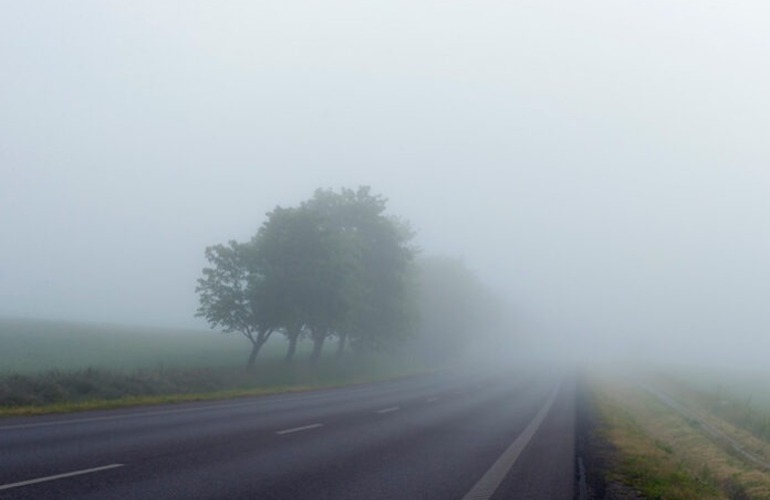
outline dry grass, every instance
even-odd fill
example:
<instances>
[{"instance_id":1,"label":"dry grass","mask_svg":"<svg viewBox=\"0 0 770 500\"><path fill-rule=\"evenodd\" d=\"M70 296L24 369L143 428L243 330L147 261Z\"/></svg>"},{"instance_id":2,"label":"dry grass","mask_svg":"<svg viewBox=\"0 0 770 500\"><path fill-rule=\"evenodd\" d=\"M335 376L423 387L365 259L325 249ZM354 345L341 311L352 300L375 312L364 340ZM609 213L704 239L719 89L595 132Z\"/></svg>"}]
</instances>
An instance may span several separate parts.
<instances>
[{"instance_id":1,"label":"dry grass","mask_svg":"<svg viewBox=\"0 0 770 500\"><path fill-rule=\"evenodd\" d=\"M618 452L607 480L621 482L639 491L647 498L698 499L713 498L770 498L770 475L747 464L725 448L714 442L701 431L698 424L683 417L661 403L653 396L632 383L607 377L593 377L592 384L594 399L603 422L603 434Z\"/></svg>"},{"instance_id":2,"label":"dry grass","mask_svg":"<svg viewBox=\"0 0 770 500\"><path fill-rule=\"evenodd\" d=\"M765 407L753 404L751 393L748 397L722 387L714 388L700 388L697 380L692 381L684 377L657 375L653 379L657 385L666 387L668 392L701 418L744 446L750 452L770 463L770 411ZM769 392L765 386L765 392Z\"/></svg>"},{"instance_id":3,"label":"dry grass","mask_svg":"<svg viewBox=\"0 0 770 500\"><path fill-rule=\"evenodd\" d=\"M609 484L619 482L636 490L645 498L696 499L725 498L713 484L698 479L682 467L669 443L657 438L646 429L647 414L641 417L636 408L628 406L623 393L619 392L616 386L594 383L594 400L602 420L602 437L610 443L615 451L609 462L611 466L605 481Z\"/></svg>"}]
</instances>

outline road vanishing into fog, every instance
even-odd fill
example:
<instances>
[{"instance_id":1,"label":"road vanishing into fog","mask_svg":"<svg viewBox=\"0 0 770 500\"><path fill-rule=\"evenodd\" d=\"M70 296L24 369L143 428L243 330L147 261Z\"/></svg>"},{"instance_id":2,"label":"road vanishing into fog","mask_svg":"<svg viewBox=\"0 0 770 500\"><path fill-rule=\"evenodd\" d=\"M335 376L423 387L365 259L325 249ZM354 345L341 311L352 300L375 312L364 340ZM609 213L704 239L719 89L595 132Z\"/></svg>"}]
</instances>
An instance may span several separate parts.
<instances>
[{"instance_id":1,"label":"road vanishing into fog","mask_svg":"<svg viewBox=\"0 0 770 500\"><path fill-rule=\"evenodd\" d=\"M572 499L575 491L574 424L574 384L572 379L551 374L520 371L454 371L344 388L215 402L171 405L30 418L0 420L0 499L40 498L149 499L174 498L327 499L552 499Z\"/></svg>"}]
</instances>

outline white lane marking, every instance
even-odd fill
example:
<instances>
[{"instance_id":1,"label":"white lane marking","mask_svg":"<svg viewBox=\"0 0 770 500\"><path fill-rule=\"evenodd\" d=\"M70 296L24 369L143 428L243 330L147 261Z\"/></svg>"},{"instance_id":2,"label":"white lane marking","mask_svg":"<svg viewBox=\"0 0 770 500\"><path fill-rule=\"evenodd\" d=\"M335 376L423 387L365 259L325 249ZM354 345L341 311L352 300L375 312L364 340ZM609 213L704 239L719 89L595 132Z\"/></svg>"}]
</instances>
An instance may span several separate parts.
<instances>
[{"instance_id":1,"label":"white lane marking","mask_svg":"<svg viewBox=\"0 0 770 500\"><path fill-rule=\"evenodd\" d=\"M543 406L524 430L503 453L493 465L465 496L462 500L488 500L492 496L543 422L554 402L561 386L557 385Z\"/></svg>"},{"instance_id":2,"label":"white lane marking","mask_svg":"<svg viewBox=\"0 0 770 500\"><path fill-rule=\"evenodd\" d=\"M436 401L440 398L436 397L431 397L426 400L427 403L431 403Z\"/></svg>"},{"instance_id":3,"label":"white lane marking","mask_svg":"<svg viewBox=\"0 0 770 500\"><path fill-rule=\"evenodd\" d=\"M316 428L323 426L323 423L317 423L294 428L287 429L276 431L276 435L281 435L299 432Z\"/></svg>"},{"instance_id":4,"label":"white lane marking","mask_svg":"<svg viewBox=\"0 0 770 500\"><path fill-rule=\"evenodd\" d=\"M112 464L104 466L87 469L60 474L24 481L2 485L0 485L0 490L4 490L40 483L64 478L87 474L112 469L121 467L125 464Z\"/></svg>"},{"instance_id":5,"label":"white lane marking","mask_svg":"<svg viewBox=\"0 0 770 500\"><path fill-rule=\"evenodd\" d=\"M387 408L378 410L377 409L376 413L381 414L392 412L400 410L400 407L398 406L395 406Z\"/></svg>"}]
</instances>

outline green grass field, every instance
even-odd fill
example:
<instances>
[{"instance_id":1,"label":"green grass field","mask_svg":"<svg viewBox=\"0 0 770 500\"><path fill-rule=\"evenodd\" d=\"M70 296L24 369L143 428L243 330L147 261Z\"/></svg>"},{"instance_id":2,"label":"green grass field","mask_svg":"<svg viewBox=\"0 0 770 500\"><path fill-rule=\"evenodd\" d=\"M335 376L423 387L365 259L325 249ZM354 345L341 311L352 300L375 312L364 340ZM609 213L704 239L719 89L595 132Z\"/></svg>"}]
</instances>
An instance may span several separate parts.
<instances>
[{"instance_id":1,"label":"green grass field","mask_svg":"<svg viewBox=\"0 0 770 500\"><path fill-rule=\"evenodd\" d=\"M0 319L0 374L17 373L28 374L51 370L70 370L90 368L101 368L119 371L128 371L145 368L170 367L214 367L242 365L245 361L250 347L248 341L238 334L224 334L212 331L196 330L154 329L150 328L20 319ZM281 340L266 345L262 355L267 358L279 356L284 348Z\"/></svg>"},{"instance_id":2,"label":"green grass field","mask_svg":"<svg viewBox=\"0 0 770 500\"><path fill-rule=\"evenodd\" d=\"M336 386L386 379L426 370L423 364L400 356L373 353L333 357L334 346L328 344L325 354L317 364L308 364L306 358L311 348L310 343L299 343L295 362L289 365L282 361L287 345L280 336L265 345L254 368L244 369L250 346L247 340L236 334L223 334L210 331L153 329L60 322L2 319L0 323L0 416L18 415L206 399L212 399Z\"/></svg>"}]
</instances>

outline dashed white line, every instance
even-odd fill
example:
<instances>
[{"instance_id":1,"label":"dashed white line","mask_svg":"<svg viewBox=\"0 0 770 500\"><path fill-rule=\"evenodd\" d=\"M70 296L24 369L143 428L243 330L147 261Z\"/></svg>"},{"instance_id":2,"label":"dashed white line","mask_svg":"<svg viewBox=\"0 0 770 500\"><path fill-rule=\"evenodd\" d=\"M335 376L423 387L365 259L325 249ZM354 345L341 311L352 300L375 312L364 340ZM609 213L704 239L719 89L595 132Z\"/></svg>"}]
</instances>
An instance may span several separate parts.
<instances>
[{"instance_id":1,"label":"dashed white line","mask_svg":"<svg viewBox=\"0 0 770 500\"><path fill-rule=\"evenodd\" d=\"M376 413L381 414L392 412L400 410L400 407L398 406L394 406L392 407L381 409L376 411Z\"/></svg>"},{"instance_id":2,"label":"dashed white line","mask_svg":"<svg viewBox=\"0 0 770 500\"><path fill-rule=\"evenodd\" d=\"M104 466L87 469L49 476L39 478L30 480L13 483L2 485L0 485L0 490L5 490L30 485L64 478L87 474L112 469L121 467L125 464L112 464Z\"/></svg>"},{"instance_id":3,"label":"dashed white line","mask_svg":"<svg viewBox=\"0 0 770 500\"><path fill-rule=\"evenodd\" d=\"M324 425L321 423L315 423L313 424L307 425L299 427L292 428L276 431L276 435L281 435L293 433L318 428Z\"/></svg>"},{"instance_id":4,"label":"dashed white line","mask_svg":"<svg viewBox=\"0 0 770 500\"><path fill-rule=\"evenodd\" d=\"M431 397L426 400L427 403L432 403L438 400L440 398L436 397Z\"/></svg>"}]
</instances>

